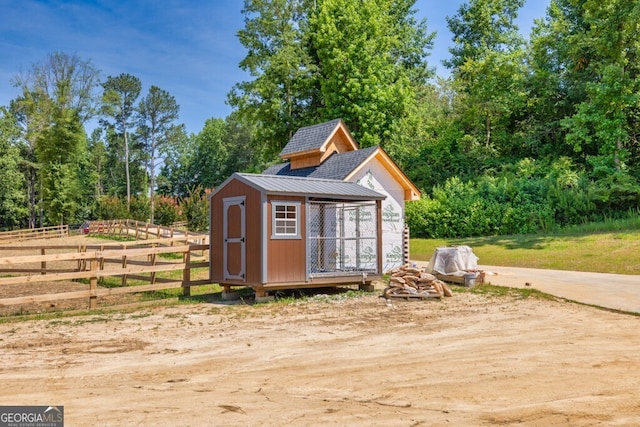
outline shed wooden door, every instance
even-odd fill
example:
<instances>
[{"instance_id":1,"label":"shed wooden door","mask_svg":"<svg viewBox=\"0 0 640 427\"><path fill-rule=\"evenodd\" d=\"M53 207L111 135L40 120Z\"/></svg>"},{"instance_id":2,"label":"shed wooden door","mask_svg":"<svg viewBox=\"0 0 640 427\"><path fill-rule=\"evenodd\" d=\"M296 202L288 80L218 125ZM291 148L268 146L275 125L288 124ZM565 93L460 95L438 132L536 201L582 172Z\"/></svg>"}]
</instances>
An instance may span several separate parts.
<instances>
[{"instance_id":1,"label":"shed wooden door","mask_svg":"<svg viewBox=\"0 0 640 427\"><path fill-rule=\"evenodd\" d=\"M246 235L245 196L238 196L223 199L223 236L224 242L223 249L224 279L226 279L246 281Z\"/></svg>"}]
</instances>

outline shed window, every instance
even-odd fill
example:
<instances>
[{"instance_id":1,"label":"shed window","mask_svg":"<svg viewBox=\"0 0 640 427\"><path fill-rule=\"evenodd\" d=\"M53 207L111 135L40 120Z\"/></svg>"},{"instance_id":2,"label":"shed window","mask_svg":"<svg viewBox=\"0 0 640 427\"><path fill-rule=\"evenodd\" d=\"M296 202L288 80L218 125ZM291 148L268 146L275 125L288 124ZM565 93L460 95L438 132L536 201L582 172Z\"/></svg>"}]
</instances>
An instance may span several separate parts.
<instances>
[{"instance_id":1,"label":"shed window","mask_svg":"<svg viewBox=\"0 0 640 427\"><path fill-rule=\"evenodd\" d=\"M300 238L300 229L299 225L300 215L300 203L290 202L273 202L272 205L273 209L272 222L272 226L273 230L272 235L273 238Z\"/></svg>"}]
</instances>

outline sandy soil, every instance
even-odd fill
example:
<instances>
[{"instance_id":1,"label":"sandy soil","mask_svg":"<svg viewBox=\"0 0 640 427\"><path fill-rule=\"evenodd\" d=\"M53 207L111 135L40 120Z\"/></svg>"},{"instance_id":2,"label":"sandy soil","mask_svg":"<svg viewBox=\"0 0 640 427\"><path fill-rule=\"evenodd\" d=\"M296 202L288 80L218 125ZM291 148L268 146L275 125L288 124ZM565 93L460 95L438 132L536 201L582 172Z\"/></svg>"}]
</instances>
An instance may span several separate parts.
<instances>
[{"instance_id":1,"label":"sandy soil","mask_svg":"<svg viewBox=\"0 0 640 427\"><path fill-rule=\"evenodd\" d=\"M385 300L375 296L330 300L321 296L307 302L225 306L217 304L186 305L47 320L37 320L0 324L0 401L4 405L64 405L66 425L295 426L419 426L503 425L549 426L640 425L640 335L637 331L640 318L560 301L493 297L459 292L452 298L423 301Z\"/></svg>"}]
</instances>

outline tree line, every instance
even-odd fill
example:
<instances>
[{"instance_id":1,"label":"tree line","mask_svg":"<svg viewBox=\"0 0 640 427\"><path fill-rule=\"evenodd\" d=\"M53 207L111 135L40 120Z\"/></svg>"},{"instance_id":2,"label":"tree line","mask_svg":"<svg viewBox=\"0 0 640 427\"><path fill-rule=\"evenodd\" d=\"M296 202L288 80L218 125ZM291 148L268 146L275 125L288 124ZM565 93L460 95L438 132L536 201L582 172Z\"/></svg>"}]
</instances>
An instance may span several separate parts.
<instances>
[{"instance_id":1,"label":"tree line","mask_svg":"<svg viewBox=\"0 0 640 427\"><path fill-rule=\"evenodd\" d=\"M640 4L633 0L551 0L545 16L537 19L527 40L514 23L525 0L468 0L446 21L453 37L446 62L450 77L437 77L428 59L435 37L426 20L417 20L413 0L244 0L245 27L237 34L247 53L239 65L250 77L230 88L227 101L233 110L227 118L209 118L199 133L188 135L178 121L179 106L168 92L154 86L141 98L141 81L125 73L102 81L92 62L57 52L12 82L22 94L0 110L0 162L5 178L0 185L0 228L60 223L132 212L153 219L166 196L190 206L235 171L259 172L278 160L278 153L298 128L341 117L362 147L381 145L424 193L423 199L406 207L413 234L432 237L525 232L638 211L640 204L639 90L640 86ZM98 118L99 125L89 137L84 132L87 121Z\"/></svg>"}]
</instances>

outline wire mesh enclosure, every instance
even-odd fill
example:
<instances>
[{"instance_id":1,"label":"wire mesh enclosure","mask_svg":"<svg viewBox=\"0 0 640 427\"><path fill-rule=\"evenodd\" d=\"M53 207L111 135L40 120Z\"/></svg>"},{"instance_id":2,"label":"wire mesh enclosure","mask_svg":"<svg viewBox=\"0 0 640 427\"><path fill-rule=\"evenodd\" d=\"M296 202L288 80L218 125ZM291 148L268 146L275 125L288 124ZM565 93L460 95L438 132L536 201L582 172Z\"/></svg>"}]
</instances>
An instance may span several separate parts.
<instances>
[{"instance_id":1,"label":"wire mesh enclosure","mask_svg":"<svg viewBox=\"0 0 640 427\"><path fill-rule=\"evenodd\" d=\"M308 263L309 273L313 276L331 276L351 274L377 273L378 257L377 250L378 228L375 202L325 202L313 201L309 203L308 222L308 234L309 256Z\"/></svg>"}]
</instances>

